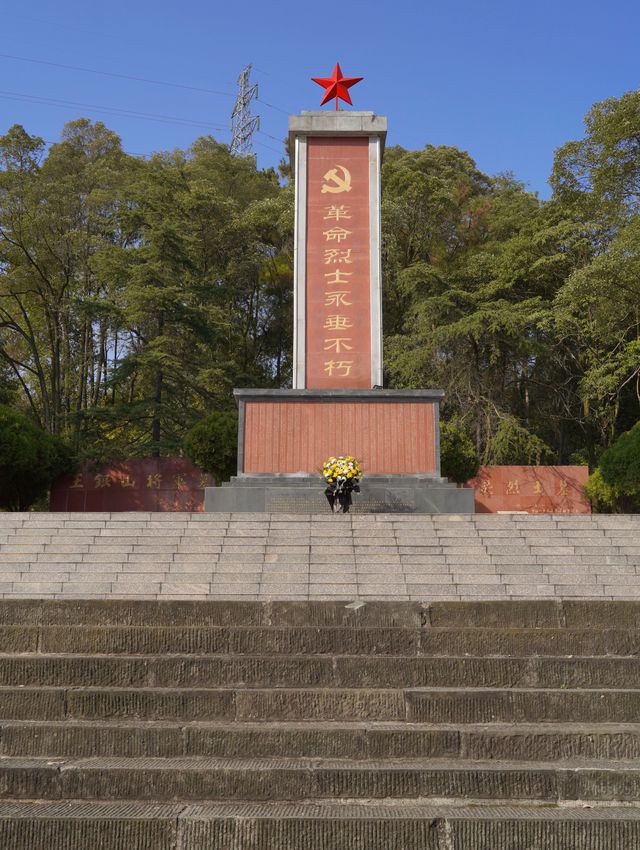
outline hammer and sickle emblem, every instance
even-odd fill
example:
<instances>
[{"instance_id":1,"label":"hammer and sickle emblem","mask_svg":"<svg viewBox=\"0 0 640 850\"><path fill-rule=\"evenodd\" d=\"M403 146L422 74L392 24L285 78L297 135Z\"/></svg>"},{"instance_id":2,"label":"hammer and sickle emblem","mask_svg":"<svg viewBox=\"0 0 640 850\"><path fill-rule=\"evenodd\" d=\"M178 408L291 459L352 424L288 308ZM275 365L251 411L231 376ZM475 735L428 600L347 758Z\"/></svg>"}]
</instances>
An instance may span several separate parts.
<instances>
[{"instance_id":1,"label":"hammer and sickle emblem","mask_svg":"<svg viewBox=\"0 0 640 850\"><path fill-rule=\"evenodd\" d=\"M331 169L323 176L323 180L328 181L332 181L334 185L323 185L320 193L339 193L351 191L351 174L344 166L339 165ZM342 173L342 177L338 173L338 168Z\"/></svg>"}]
</instances>

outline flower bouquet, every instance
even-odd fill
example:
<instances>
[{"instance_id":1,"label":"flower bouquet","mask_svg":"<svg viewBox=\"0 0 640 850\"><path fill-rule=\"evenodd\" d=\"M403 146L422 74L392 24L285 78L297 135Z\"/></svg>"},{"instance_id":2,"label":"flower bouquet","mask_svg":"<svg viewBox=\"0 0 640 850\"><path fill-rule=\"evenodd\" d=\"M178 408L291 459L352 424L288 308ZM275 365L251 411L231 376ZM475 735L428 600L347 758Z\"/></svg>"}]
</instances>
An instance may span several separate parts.
<instances>
[{"instance_id":1,"label":"flower bouquet","mask_svg":"<svg viewBox=\"0 0 640 850\"><path fill-rule=\"evenodd\" d=\"M324 491L333 512L348 512L352 502L352 492L361 492L358 483L362 475L359 462L351 456L330 457L323 465L322 474L328 486Z\"/></svg>"}]
</instances>

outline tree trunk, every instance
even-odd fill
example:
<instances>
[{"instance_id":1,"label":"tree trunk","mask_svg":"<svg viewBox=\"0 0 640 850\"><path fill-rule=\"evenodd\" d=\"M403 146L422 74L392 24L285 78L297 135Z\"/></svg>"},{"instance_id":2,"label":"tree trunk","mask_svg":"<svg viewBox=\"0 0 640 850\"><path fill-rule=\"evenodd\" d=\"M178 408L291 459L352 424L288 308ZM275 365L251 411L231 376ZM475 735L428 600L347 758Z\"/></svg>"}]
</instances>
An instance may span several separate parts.
<instances>
[{"instance_id":1,"label":"tree trunk","mask_svg":"<svg viewBox=\"0 0 640 850\"><path fill-rule=\"evenodd\" d=\"M151 438L153 443L152 450L152 457L157 457L161 454L159 445L161 434L161 414L160 410L162 401L163 379L163 369L159 367L156 374L155 391L153 400L155 405L153 414ZM160 311L158 318L158 336L162 336L164 325L164 312Z\"/></svg>"}]
</instances>

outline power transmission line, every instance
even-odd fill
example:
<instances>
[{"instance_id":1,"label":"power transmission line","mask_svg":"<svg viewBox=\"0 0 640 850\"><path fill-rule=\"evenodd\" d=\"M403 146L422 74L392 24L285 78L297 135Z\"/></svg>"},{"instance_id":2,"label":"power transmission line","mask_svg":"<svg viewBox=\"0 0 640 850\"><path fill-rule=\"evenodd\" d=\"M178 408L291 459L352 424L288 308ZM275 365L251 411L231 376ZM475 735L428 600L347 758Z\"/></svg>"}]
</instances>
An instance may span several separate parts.
<instances>
[{"instance_id":1,"label":"power transmission line","mask_svg":"<svg viewBox=\"0 0 640 850\"><path fill-rule=\"evenodd\" d=\"M125 109L120 107L108 107L100 105L35 95L26 93L0 90L0 99L5 100L51 106L56 108L77 107L92 109L101 113L156 122L174 124L178 126L207 128L226 132L224 126L209 122L174 116ZM10 54L0 53L0 58L60 68L103 76L129 80L205 93L233 97L232 93L211 89L111 72L80 66L71 65ZM258 85L248 86L248 73L251 68L250 64L242 73L238 80L241 90L236 100L233 115L235 116L238 105L242 98L242 87L241 80L245 80L245 96L250 100L253 92L255 100L261 104L284 114L288 114L286 110L258 98ZM254 131L265 137L281 143L281 139L259 129L259 116L252 117L248 108L248 121L245 115L244 126L250 133ZM256 141L256 145L278 153L281 151L264 142ZM249 137L249 154L252 143Z\"/></svg>"},{"instance_id":2,"label":"power transmission line","mask_svg":"<svg viewBox=\"0 0 640 850\"><path fill-rule=\"evenodd\" d=\"M0 58L4 58L12 60L32 63L92 74L123 79L157 85L177 88L211 94L233 97L233 93L166 81L161 81L150 78L146 78L112 72L103 71L95 69L24 57L2 53L0 53Z\"/></svg>"},{"instance_id":3,"label":"power transmission line","mask_svg":"<svg viewBox=\"0 0 640 850\"><path fill-rule=\"evenodd\" d=\"M223 126L204 121L199 121L182 117L144 112L115 107L107 107L94 104L30 95L26 93L0 90L0 99L19 101L65 108L69 106L87 108L108 114L117 115L123 117L131 117L158 122L175 124L188 127L199 127L225 131Z\"/></svg>"},{"instance_id":4,"label":"power transmission line","mask_svg":"<svg viewBox=\"0 0 640 850\"><path fill-rule=\"evenodd\" d=\"M0 53L0 58L29 63L37 64L102 76L128 80L150 84L228 97L234 97L232 92L211 89L173 82L106 71L85 67L14 55L12 54ZM288 111L256 97L261 104L284 114L289 114Z\"/></svg>"},{"instance_id":5,"label":"power transmission line","mask_svg":"<svg viewBox=\"0 0 640 850\"><path fill-rule=\"evenodd\" d=\"M256 101L261 104L275 110L287 115L291 114L289 110L286 110L274 105L267 102L256 96Z\"/></svg>"},{"instance_id":6,"label":"power transmission line","mask_svg":"<svg viewBox=\"0 0 640 850\"><path fill-rule=\"evenodd\" d=\"M118 117L131 118L156 122L174 124L180 126L209 129L214 129L224 132L228 132L224 127L207 122L200 122L195 120L171 116L165 116L152 113L147 113L76 102L31 95L25 93L7 92L0 90L0 100L5 100L51 106L57 108L67 108L71 106L89 108L104 114L112 114ZM262 141L256 141L256 145L278 153L282 151ZM276 141L282 141L269 134L258 131L263 135ZM131 155L142 156L147 156L148 154L135 153L128 150ZM51 145L54 142L46 142Z\"/></svg>"}]
</instances>

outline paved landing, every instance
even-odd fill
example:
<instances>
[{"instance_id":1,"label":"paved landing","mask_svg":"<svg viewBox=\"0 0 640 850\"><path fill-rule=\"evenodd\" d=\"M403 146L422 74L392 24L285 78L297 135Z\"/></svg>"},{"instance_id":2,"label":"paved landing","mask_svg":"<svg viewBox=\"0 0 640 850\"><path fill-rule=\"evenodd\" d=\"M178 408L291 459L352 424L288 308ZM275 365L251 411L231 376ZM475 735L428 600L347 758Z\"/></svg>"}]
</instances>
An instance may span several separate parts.
<instances>
[{"instance_id":1,"label":"paved landing","mask_svg":"<svg viewBox=\"0 0 640 850\"><path fill-rule=\"evenodd\" d=\"M0 513L0 598L62 598L371 600L580 599L640 599L640 515L330 515L159 513Z\"/></svg>"}]
</instances>

